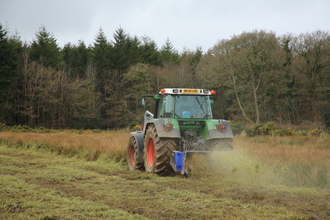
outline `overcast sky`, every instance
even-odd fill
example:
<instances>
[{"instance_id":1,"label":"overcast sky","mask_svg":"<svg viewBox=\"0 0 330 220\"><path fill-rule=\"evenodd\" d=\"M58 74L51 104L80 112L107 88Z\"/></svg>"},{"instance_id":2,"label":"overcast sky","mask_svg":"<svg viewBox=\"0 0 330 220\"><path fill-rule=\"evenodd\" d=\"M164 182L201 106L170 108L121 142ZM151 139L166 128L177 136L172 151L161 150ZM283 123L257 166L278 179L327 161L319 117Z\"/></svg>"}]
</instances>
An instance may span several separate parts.
<instances>
[{"instance_id":1,"label":"overcast sky","mask_svg":"<svg viewBox=\"0 0 330 220\"><path fill-rule=\"evenodd\" d=\"M75 44L82 40L88 45L93 44L96 35L101 26L109 41L113 41L113 33L120 27L132 36L148 36L156 42L160 49L168 37L175 49L181 52L184 48L194 50L201 45L204 52L215 45L220 39L228 39L245 31L261 30L274 31L278 36L289 33L298 34L319 30L330 31L330 0L194 0L0 0L0 23L8 27L12 34L17 31L22 41L30 43L41 26L45 26L48 32L52 33L62 48L68 42Z\"/></svg>"}]
</instances>

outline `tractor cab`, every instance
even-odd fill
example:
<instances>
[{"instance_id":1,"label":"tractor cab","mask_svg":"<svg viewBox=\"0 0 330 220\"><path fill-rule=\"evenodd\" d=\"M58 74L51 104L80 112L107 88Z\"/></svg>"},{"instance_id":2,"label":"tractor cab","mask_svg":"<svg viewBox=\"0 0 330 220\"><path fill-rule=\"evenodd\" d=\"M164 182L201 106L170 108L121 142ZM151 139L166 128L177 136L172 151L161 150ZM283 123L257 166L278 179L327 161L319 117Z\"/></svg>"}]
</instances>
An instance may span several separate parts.
<instances>
[{"instance_id":1,"label":"tractor cab","mask_svg":"<svg viewBox=\"0 0 330 220\"><path fill-rule=\"evenodd\" d=\"M152 96L143 96L146 97L151 97L155 99L154 118L162 118L185 119L212 119L212 107L213 101L210 96L216 94L216 92L207 90L195 89L162 89L158 95ZM142 102L143 107L146 107L148 101L144 98Z\"/></svg>"},{"instance_id":2,"label":"tractor cab","mask_svg":"<svg viewBox=\"0 0 330 220\"><path fill-rule=\"evenodd\" d=\"M164 118L185 119L212 119L211 101L209 96L192 95L182 94L167 94L164 98L160 100L159 104L158 111L159 118Z\"/></svg>"}]
</instances>

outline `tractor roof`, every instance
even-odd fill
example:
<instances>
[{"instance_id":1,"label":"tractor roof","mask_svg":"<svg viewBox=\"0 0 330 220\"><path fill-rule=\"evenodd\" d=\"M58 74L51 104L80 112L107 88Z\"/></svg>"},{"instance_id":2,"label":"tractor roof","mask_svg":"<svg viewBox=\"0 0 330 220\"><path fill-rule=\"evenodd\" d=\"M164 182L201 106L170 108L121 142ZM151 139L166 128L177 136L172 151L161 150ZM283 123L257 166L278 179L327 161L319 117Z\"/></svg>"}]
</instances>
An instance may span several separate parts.
<instances>
[{"instance_id":1,"label":"tractor roof","mask_svg":"<svg viewBox=\"0 0 330 220\"><path fill-rule=\"evenodd\" d=\"M214 95L217 93L213 90L200 89L182 88L164 88L159 91L159 94L172 94L189 95Z\"/></svg>"}]
</instances>

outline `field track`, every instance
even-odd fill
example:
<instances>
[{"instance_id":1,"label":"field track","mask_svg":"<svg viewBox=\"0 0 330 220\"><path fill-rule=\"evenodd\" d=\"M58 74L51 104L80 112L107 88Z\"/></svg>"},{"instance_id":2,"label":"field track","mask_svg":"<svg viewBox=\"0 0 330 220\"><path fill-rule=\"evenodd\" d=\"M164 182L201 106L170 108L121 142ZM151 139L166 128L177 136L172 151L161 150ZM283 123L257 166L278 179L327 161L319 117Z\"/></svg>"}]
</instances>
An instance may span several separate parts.
<instances>
[{"instance_id":1,"label":"field track","mask_svg":"<svg viewBox=\"0 0 330 220\"><path fill-rule=\"evenodd\" d=\"M245 185L229 179L222 179L216 176L209 175L205 177L185 179L179 176L166 178L137 171L129 172L123 163L105 159L89 162L83 159L67 158L48 152L16 148L0 145L0 219L326 219L330 218L330 194L311 189L305 190L287 188Z\"/></svg>"}]
</instances>

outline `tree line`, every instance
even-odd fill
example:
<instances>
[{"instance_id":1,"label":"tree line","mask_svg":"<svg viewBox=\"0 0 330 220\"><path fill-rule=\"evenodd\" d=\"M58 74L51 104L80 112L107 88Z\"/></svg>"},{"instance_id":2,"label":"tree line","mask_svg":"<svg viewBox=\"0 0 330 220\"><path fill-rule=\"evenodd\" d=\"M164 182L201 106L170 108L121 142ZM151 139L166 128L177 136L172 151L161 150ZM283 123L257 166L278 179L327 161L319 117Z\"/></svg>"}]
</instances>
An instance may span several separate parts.
<instances>
[{"instance_id":1,"label":"tree line","mask_svg":"<svg viewBox=\"0 0 330 220\"><path fill-rule=\"evenodd\" d=\"M162 88L169 87L204 88L216 90L214 109L214 117L255 124L271 121L282 123L298 124L304 122L318 122L330 128L330 36L328 32L318 30L311 33L278 35L271 31L257 30L242 33L219 41L212 48L205 52L199 47L195 51L185 50L179 54L168 38L160 48L150 37L132 36L122 28L118 28L113 34L113 39L109 40L100 27L92 45L87 46L83 41L65 44L61 49L56 39L43 25L36 34L35 39L28 43L23 43L18 34L9 36L7 28L0 24L0 122L12 125L27 125L32 127L65 128L121 128L141 123L144 111L139 103L143 94L154 94Z\"/></svg>"}]
</instances>

